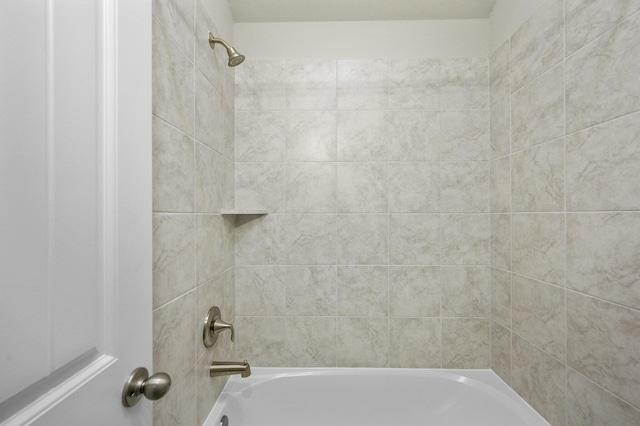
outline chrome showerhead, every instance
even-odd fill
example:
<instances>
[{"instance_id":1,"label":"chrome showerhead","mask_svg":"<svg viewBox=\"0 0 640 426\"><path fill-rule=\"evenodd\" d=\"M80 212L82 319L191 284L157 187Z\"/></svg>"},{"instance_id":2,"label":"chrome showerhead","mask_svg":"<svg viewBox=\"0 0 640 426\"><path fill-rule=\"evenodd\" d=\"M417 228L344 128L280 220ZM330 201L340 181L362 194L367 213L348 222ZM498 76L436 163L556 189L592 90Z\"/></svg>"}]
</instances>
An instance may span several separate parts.
<instances>
[{"instance_id":1,"label":"chrome showerhead","mask_svg":"<svg viewBox=\"0 0 640 426\"><path fill-rule=\"evenodd\" d=\"M225 47L226 50L229 57L228 66L230 67L234 67L241 64L245 60L245 56L237 52L235 49L222 39L218 38L215 38L210 31L208 34L209 43L211 48L214 49L216 43L218 43Z\"/></svg>"}]
</instances>

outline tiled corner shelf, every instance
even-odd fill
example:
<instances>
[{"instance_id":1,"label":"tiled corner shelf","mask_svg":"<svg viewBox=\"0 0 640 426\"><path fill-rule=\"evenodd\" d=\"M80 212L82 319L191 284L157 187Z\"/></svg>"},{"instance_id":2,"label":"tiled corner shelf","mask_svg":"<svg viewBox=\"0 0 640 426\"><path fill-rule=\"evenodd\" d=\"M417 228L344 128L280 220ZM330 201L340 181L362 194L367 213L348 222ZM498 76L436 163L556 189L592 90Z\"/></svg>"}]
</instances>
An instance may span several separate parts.
<instances>
[{"instance_id":1,"label":"tiled corner shelf","mask_svg":"<svg viewBox=\"0 0 640 426\"><path fill-rule=\"evenodd\" d=\"M242 215L266 215L269 213L267 210L251 209L242 210L232 209L222 209L221 211L221 215L226 215L230 216L233 215L237 216Z\"/></svg>"}]
</instances>

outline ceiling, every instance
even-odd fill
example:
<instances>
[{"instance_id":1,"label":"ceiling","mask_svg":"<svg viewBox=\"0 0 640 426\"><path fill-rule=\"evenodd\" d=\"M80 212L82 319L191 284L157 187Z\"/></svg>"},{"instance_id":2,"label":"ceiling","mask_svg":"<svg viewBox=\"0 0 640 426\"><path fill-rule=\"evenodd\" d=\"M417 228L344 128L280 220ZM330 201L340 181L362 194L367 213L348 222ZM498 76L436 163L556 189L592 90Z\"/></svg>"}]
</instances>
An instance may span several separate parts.
<instances>
[{"instance_id":1,"label":"ceiling","mask_svg":"<svg viewBox=\"0 0 640 426\"><path fill-rule=\"evenodd\" d=\"M405 20L456 19L484 19L488 18L496 0L229 0L235 22L294 22L317 21L360 21Z\"/></svg>"}]
</instances>

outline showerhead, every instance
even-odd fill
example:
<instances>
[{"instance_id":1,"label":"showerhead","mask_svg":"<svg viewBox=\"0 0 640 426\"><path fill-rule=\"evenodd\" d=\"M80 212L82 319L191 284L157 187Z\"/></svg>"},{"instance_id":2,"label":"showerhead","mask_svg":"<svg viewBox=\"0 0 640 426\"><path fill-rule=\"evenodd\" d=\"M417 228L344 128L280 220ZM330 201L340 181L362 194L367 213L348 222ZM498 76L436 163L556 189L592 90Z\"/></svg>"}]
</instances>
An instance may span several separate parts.
<instances>
[{"instance_id":1,"label":"showerhead","mask_svg":"<svg viewBox=\"0 0 640 426\"><path fill-rule=\"evenodd\" d=\"M214 49L216 43L218 43L225 47L226 50L229 57L228 66L230 67L234 67L241 64L245 60L245 56L239 53L231 46L226 42L223 39L215 38L210 31L208 34L209 43L211 48Z\"/></svg>"}]
</instances>

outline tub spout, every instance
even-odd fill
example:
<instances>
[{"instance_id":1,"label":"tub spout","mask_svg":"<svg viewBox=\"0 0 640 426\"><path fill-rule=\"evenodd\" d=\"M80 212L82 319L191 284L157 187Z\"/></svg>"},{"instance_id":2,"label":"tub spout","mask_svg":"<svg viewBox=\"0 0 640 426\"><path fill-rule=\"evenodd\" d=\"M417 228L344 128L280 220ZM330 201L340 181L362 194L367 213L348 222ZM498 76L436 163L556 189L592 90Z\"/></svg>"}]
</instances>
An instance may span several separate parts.
<instances>
[{"instance_id":1,"label":"tub spout","mask_svg":"<svg viewBox=\"0 0 640 426\"><path fill-rule=\"evenodd\" d=\"M250 364L245 360L242 362L222 362L216 361L212 362L209 368L210 372L210 377L231 375L236 374L240 374L242 378L249 377L251 373Z\"/></svg>"}]
</instances>

